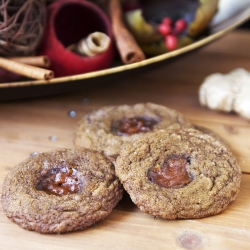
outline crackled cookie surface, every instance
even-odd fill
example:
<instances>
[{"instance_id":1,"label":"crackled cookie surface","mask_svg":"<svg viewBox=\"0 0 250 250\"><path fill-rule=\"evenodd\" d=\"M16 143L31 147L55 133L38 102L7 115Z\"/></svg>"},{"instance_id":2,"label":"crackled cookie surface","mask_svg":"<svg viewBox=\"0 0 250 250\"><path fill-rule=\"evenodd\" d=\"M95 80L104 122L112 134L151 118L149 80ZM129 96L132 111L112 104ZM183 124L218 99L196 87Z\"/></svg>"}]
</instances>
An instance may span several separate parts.
<instances>
[{"instance_id":1,"label":"crackled cookie surface","mask_svg":"<svg viewBox=\"0 0 250 250\"><path fill-rule=\"evenodd\" d=\"M202 126L196 125L194 125L194 128L204 133L205 134L207 134L211 136L216 140L217 140L222 143L223 143L230 151L231 147L228 141L227 141L218 133L217 133L210 129Z\"/></svg>"},{"instance_id":2,"label":"crackled cookie surface","mask_svg":"<svg viewBox=\"0 0 250 250\"><path fill-rule=\"evenodd\" d=\"M119 180L115 175L114 166L103 154L86 149L57 149L57 150L41 153L24 161L14 168L7 176L3 184L2 201L3 208L8 218L15 222L25 229L32 230L42 233L63 233L83 229L94 224L108 216L117 203L122 198L123 190Z\"/></svg>"},{"instance_id":3,"label":"crackled cookie surface","mask_svg":"<svg viewBox=\"0 0 250 250\"><path fill-rule=\"evenodd\" d=\"M158 217L167 219L188 218L200 218L218 214L225 210L228 206L236 197L240 187L241 175L241 171L236 159L226 146L214 138L195 129L170 130L158 131L147 135L122 149L116 161L116 173L134 203L143 211Z\"/></svg>"},{"instance_id":4,"label":"crackled cookie surface","mask_svg":"<svg viewBox=\"0 0 250 250\"><path fill-rule=\"evenodd\" d=\"M115 158L119 153L121 148L125 145L141 137L145 134L156 130L168 128L193 127L184 116L177 111L161 105L150 103L140 103L132 106L126 105L104 107L98 110L92 112L83 117L76 132L74 142L76 147L84 147L102 151L107 155Z\"/></svg>"}]
</instances>

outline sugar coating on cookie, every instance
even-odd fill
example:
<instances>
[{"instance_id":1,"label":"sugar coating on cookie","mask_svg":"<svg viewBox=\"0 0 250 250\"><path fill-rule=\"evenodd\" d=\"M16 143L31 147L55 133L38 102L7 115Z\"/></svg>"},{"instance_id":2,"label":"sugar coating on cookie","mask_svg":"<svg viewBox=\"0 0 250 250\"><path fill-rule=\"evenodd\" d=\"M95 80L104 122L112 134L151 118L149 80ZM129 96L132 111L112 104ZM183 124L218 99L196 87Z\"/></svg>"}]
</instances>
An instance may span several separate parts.
<instances>
[{"instance_id":1,"label":"sugar coating on cookie","mask_svg":"<svg viewBox=\"0 0 250 250\"><path fill-rule=\"evenodd\" d=\"M29 230L36 231L40 233L62 233L84 229L107 217L122 197L123 189L120 182L116 176L113 164L102 154L88 149L79 148L75 150L69 149L59 149L39 154L24 161L14 168L7 176L3 184L2 201L2 205L7 217L22 227Z\"/></svg>"},{"instance_id":2,"label":"sugar coating on cookie","mask_svg":"<svg viewBox=\"0 0 250 250\"><path fill-rule=\"evenodd\" d=\"M194 128L200 131L205 134L207 134L211 136L216 140L217 140L223 144L224 144L230 151L231 147L228 141L224 139L221 135L206 127L201 126L197 125L194 125Z\"/></svg>"},{"instance_id":3,"label":"sugar coating on cookie","mask_svg":"<svg viewBox=\"0 0 250 250\"><path fill-rule=\"evenodd\" d=\"M122 149L116 161L116 173L134 203L143 211L152 215L166 219L183 219L202 218L220 213L225 210L228 206L236 197L240 188L241 176L241 171L236 159L232 153L225 145L212 137L197 130L192 128L186 129L158 131L147 135Z\"/></svg>"},{"instance_id":4,"label":"sugar coating on cookie","mask_svg":"<svg viewBox=\"0 0 250 250\"><path fill-rule=\"evenodd\" d=\"M167 128L192 127L190 123L182 114L177 111L164 106L152 103L141 103L133 105L108 106L92 112L84 116L80 122L75 134L74 143L76 147L84 147L102 151L108 156L117 156L123 146L143 136L147 133L157 130Z\"/></svg>"}]
</instances>

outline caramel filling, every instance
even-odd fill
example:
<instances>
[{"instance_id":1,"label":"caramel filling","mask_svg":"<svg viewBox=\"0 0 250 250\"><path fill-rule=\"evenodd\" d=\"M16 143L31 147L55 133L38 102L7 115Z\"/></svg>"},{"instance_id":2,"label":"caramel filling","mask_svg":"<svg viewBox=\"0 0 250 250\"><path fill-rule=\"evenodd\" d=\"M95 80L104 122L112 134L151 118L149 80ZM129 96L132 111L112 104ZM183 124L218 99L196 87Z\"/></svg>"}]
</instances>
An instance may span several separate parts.
<instances>
[{"instance_id":1,"label":"caramel filling","mask_svg":"<svg viewBox=\"0 0 250 250\"><path fill-rule=\"evenodd\" d=\"M77 177L77 170L73 167L63 166L61 167L57 167L49 170L46 174L42 175L39 181L36 186L37 190L45 191L46 193L60 196L69 194L76 193L80 190L80 182Z\"/></svg>"},{"instance_id":2,"label":"caramel filling","mask_svg":"<svg viewBox=\"0 0 250 250\"><path fill-rule=\"evenodd\" d=\"M159 165L149 168L148 173L148 179L154 183L162 187L171 188L177 188L182 187L186 185L191 182L191 179L186 169L187 164L190 164L189 159L181 156L172 156L167 158L161 166Z\"/></svg>"},{"instance_id":3,"label":"caramel filling","mask_svg":"<svg viewBox=\"0 0 250 250\"><path fill-rule=\"evenodd\" d=\"M116 121L113 125L111 130L115 133L114 134L121 136L129 136L134 134L143 133L149 132L153 130L154 126L159 122L157 120L152 118L146 117L142 117L136 116L138 117L126 118L126 117L120 120Z\"/></svg>"}]
</instances>

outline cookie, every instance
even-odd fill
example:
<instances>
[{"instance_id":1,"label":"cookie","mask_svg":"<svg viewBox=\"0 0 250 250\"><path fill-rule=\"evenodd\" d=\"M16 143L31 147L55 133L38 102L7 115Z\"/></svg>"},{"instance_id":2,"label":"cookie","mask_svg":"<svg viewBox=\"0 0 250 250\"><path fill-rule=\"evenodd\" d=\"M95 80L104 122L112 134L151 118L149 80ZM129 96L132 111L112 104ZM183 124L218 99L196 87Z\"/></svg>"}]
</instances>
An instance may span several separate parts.
<instances>
[{"instance_id":1,"label":"cookie","mask_svg":"<svg viewBox=\"0 0 250 250\"><path fill-rule=\"evenodd\" d=\"M225 145L228 149L231 149L230 144L223 138L217 133L210 129L202 126L196 125L194 125L194 128L202 132L211 136L215 139L219 141Z\"/></svg>"},{"instance_id":2,"label":"cookie","mask_svg":"<svg viewBox=\"0 0 250 250\"><path fill-rule=\"evenodd\" d=\"M42 233L64 233L83 229L92 225L108 216L121 198L123 193L123 189L119 180L115 175L114 166L102 153L80 148L75 150L67 149L59 149L39 154L24 161L14 168L7 176L3 185L2 200L2 204L4 211L9 219L26 229Z\"/></svg>"},{"instance_id":3,"label":"cookie","mask_svg":"<svg viewBox=\"0 0 250 250\"><path fill-rule=\"evenodd\" d=\"M151 103L141 103L130 106L128 105L112 106L104 107L98 110L96 110L84 116L80 122L75 135L74 143L76 147L84 147L102 151L108 156L114 159L119 155L120 150L125 144L129 144L135 140L141 137L146 133L161 129L168 128L191 127L193 126L182 114L177 111L164 106Z\"/></svg>"},{"instance_id":4,"label":"cookie","mask_svg":"<svg viewBox=\"0 0 250 250\"><path fill-rule=\"evenodd\" d=\"M241 171L236 159L232 153L224 145L214 138L195 129L166 130L158 131L147 135L122 149L116 161L116 173L122 183L124 188L129 194L132 200L141 210L154 216L166 219L190 219L201 218L218 214L225 210L228 206L236 197L240 188L241 176Z\"/></svg>"}]
</instances>

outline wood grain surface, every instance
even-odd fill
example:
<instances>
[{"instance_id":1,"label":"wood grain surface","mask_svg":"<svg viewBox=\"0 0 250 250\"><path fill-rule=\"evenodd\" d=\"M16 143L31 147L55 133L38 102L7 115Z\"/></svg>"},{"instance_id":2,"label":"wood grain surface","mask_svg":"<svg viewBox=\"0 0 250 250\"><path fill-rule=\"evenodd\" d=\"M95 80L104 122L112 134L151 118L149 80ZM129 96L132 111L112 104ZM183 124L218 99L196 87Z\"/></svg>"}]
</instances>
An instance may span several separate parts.
<instances>
[{"instance_id":1,"label":"wood grain surface","mask_svg":"<svg viewBox=\"0 0 250 250\"><path fill-rule=\"evenodd\" d=\"M81 117L88 112L106 105L134 104L141 102L152 102L164 105L182 112L191 122L211 129L218 133L229 142L236 157L242 169L243 175L240 192L236 200L222 214L199 220L176 220L172 221L157 219L140 211L132 202L126 194L121 201L107 219L83 231L60 235L43 235L25 230L9 220L0 206L0 249L49 249L53 250L74 249L145 249L250 249L250 221L249 217L250 205L250 121L231 113L225 113L209 110L199 105L198 94L199 87L206 76L216 72L227 73L233 69L241 67L250 71L250 31L237 30L205 47L181 57L176 60L154 69L132 76L128 73L126 78L117 81L88 88L80 92L36 99L21 100L0 102L0 181L1 191L5 176L15 165L27 158L34 152L44 152L52 149L65 147L72 148L74 132ZM77 112L74 117L69 116L70 111Z\"/></svg>"}]
</instances>

